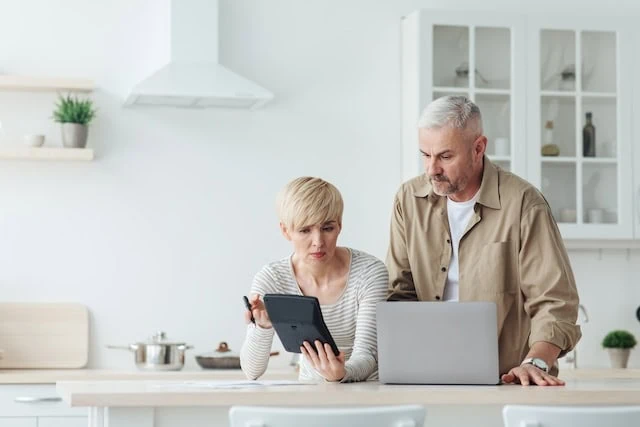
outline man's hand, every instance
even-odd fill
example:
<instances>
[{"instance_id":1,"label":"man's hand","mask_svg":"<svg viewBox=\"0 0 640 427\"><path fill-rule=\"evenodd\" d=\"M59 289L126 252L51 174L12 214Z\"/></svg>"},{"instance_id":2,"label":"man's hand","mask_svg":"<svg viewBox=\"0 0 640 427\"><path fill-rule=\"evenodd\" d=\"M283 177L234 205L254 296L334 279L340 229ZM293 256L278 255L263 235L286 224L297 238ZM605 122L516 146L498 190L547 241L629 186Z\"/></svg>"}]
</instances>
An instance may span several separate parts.
<instances>
[{"instance_id":1,"label":"man's hand","mask_svg":"<svg viewBox=\"0 0 640 427\"><path fill-rule=\"evenodd\" d=\"M520 384L527 386L532 383L541 386L561 386L565 384L563 381L547 373L531 364L526 364L512 368L507 374L502 375L501 379L504 384Z\"/></svg>"},{"instance_id":2,"label":"man's hand","mask_svg":"<svg viewBox=\"0 0 640 427\"><path fill-rule=\"evenodd\" d=\"M316 371L328 381L341 381L346 374L344 353L340 352L338 356L335 356L329 344L322 344L319 340L315 340L315 348L308 342L306 340L300 348L302 353Z\"/></svg>"},{"instance_id":3,"label":"man's hand","mask_svg":"<svg viewBox=\"0 0 640 427\"><path fill-rule=\"evenodd\" d=\"M502 375L501 379L503 383L521 384L526 386L531 384L543 386L563 386L565 382L547 373L531 364L524 364L513 368L507 373ZM526 358L538 358L544 360L549 367L553 366L561 350L557 345L542 341L537 341L531 347Z\"/></svg>"}]
</instances>

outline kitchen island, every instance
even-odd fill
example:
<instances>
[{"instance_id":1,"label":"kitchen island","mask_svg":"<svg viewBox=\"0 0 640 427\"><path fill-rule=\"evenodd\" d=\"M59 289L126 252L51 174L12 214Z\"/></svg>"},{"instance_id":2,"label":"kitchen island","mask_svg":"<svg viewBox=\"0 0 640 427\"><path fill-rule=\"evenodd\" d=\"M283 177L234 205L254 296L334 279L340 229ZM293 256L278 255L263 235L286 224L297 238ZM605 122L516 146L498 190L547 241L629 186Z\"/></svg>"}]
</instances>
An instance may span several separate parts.
<instances>
[{"instance_id":1,"label":"kitchen island","mask_svg":"<svg viewBox=\"0 0 640 427\"><path fill-rule=\"evenodd\" d=\"M514 385L488 386L441 386L385 385L374 382L347 384L274 384L269 381L281 379L291 380L291 374L271 375L263 386L243 386L241 373L220 375L217 379L187 380L166 379L63 381L57 383L57 392L71 407L89 407L89 427L166 426L184 424L195 426L227 425L227 413L230 406L243 405L309 406L422 404L427 406L428 426L462 425L501 426L501 408L507 404L568 405L640 405L640 370L578 370L565 372L560 376L568 383L563 387L525 387ZM240 381L237 387L229 388L229 381Z\"/></svg>"}]
</instances>

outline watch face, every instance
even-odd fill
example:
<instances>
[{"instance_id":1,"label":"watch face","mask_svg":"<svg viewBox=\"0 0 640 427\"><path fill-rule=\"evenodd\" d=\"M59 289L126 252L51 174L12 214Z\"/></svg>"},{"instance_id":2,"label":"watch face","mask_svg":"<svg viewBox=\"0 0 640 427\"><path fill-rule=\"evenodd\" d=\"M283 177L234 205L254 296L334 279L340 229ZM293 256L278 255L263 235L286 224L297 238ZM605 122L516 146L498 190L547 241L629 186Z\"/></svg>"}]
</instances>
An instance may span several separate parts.
<instances>
[{"instance_id":1,"label":"watch face","mask_svg":"<svg viewBox=\"0 0 640 427\"><path fill-rule=\"evenodd\" d=\"M548 372L549 369L547 364L543 359L537 358L527 358L521 363L524 364L530 364L546 372Z\"/></svg>"},{"instance_id":2,"label":"watch face","mask_svg":"<svg viewBox=\"0 0 640 427\"><path fill-rule=\"evenodd\" d=\"M548 366L544 360L537 358L533 358L532 360L532 364L537 367L545 371L545 372L548 371Z\"/></svg>"}]
</instances>

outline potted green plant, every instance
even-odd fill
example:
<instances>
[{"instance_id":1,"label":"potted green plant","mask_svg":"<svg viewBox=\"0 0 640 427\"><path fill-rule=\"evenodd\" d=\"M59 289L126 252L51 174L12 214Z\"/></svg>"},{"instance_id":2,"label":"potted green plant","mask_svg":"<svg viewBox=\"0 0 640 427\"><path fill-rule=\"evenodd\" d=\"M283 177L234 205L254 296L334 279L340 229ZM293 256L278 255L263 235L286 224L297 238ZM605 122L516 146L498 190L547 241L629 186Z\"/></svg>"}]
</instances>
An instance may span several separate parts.
<instances>
[{"instance_id":1,"label":"potted green plant","mask_svg":"<svg viewBox=\"0 0 640 427\"><path fill-rule=\"evenodd\" d=\"M61 123L63 147L82 148L86 146L88 134L88 124L92 121L95 116L96 111L93 107L93 102L89 99L78 99L78 97L69 95L65 96L60 95L53 114L54 121Z\"/></svg>"},{"instance_id":2,"label":"potted green plant","mask_svg":"<svg viewBox=\"0 0 640 427\"><path fill-rule=\"evenodd\" d=\"M602 346L608 350L612 368L626 368L628 362L630 351L636 344L636 340L633 334L625 330L615 330L608 333L603 339Z\"/></svg>"}]
</instances>

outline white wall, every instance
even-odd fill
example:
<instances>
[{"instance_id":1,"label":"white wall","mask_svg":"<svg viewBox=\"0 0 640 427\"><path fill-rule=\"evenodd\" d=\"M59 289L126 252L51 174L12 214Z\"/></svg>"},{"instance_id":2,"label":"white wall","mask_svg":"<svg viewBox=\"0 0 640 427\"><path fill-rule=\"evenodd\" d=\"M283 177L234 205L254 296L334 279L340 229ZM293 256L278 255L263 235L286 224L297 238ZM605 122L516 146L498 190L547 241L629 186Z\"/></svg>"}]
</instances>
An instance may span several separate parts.
<instances>
[{"instance_id":1,"label":"white wall","mask_svg":"<svg viewBox=\"0 0 640 427\"><path fill-rule=\"evenodd\" d=\"M399 18L417 8L449 2L407 0L385 2L325 0L321 2L222 0L220 6L220 62L276 93L276 100L261 111L122 109L121 104L128 88L168 60L168 0L116 0L108 2L25 0L0 2L0 70L4 73L90 77L100 86L94 95L100 114L90 131L90 145L97 151L97 161L87 164L6 162L0 163L0 299L7 301L79 301L90 307L92 318L91 367L130 367L132 355L103 348L107 344L124 344L145 338L158 329L196 346L191 355L210 350L223 339L238 351L244 335L240 296L247 292L254 273L266 262L288 255L289 247L279 234L273 206L275 194L290 178L305 174L322 176L340 187L346 202L342 244L357 247L383 258L386 250L389 216L393 194L400 182L400 145ZM579 354L584 365L605 366L608 360L598 345L604 332L614 327L627 327L640 335L633 313L640 300L639 251L571 252L582 297L591 317ZM53 94L0 93L1 144L29 133L46 132L49 142L59 141L57 126L50 121ZM490 7L521 7L525 2L494 1ZM454 2L461 10L478 7L473 0ZM555 7L554 1L537 1L535 7ZM606 3L632 8L634 0ZM585 10L584 2L572 1L568 5ZM640 366L638 353L631 363Z\"/></svg>"}]
</instances>

